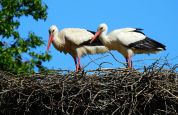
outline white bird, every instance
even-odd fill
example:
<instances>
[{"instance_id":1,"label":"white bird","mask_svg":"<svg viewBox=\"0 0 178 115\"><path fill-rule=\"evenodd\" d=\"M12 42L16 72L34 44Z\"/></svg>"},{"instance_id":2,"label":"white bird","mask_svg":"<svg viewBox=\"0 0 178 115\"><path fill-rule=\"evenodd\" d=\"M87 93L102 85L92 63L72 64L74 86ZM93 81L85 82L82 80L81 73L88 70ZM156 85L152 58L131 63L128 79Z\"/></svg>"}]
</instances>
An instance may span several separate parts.
<instances>
[{"instance_id":1,"label":"white bird","mask_svg":"<svg viewBox=\"0 0 178 115\"><path fill-rule=\"evenodd\" d=\"M104 45L110 50L116 50L122 54L125 58L127 63L128 68L131 68L132 66L132 62L131 57L135 54L139 54L148 53L146 54L152 53L156 53L163 50L166 50L166 46L148 37L141 31L143 29L133 28L126 28L113 30L113 31L107 34L108 28L108 26L104 23L102 24L100 24L94 37L92 38L91 43L98 38L99 38Z\"/></svg>"},{"instance_id":2,"label":"white bird","mask_svg":"<svg viewBox=\"0 0 178 115\"><path fill-rule=\"evenodd\" d=\"M53 25L49 28L49 38L48 42L47 51L49 50L51 42L53 44L55 48L61 52L68 53L73 57L75 64L76 68L76 72L79 72L77 71L81 70L80 61L80 57L81 57L88 54L94 54L107 52L109 50L98 40L96 41L91 44L90 42L95 33L95 32L90 31L85 29L75 28L66 28L60 31L59 32L57 26Z\"/></svg>"}]
</instances>

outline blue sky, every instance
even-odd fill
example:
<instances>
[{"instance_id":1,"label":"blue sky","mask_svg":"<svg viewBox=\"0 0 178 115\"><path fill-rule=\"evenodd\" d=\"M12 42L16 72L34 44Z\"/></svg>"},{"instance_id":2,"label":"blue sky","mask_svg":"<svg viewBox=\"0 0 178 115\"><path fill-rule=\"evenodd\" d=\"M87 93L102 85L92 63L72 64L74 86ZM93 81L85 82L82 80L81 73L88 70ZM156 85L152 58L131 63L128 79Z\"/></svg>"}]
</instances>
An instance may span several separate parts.
<instances>
[{"instance_id":1,"label":"blue sky","mask_svg":"<svg viewBox=\"0 0 178 115\"><path fill-rule=\"evenodd\" d=\"M178 49L178 17L177 13L178 9L178 0L74 0L76 1L68 0L43 0L44 3L48 5L48 17L46 21L40 21L36 22L30 17L23 17L21 20L21 25L19 29L24 37L31 31L35 32L37 35L41 36L47 45L48 37L48 28L53 24L57 25L59 29L68 28L72 27L83 28L91 30L96 30L99 24L104 22L108 24L109 31L120 28L129 27L143 28L146 35L166 45L168 50L158 53L160 54L142 55L135 55L133 58L135 68L143 67L143 65L148 65L155 61L147 59L156 59L163 58L168 55L169 62L175 65L178 61L177 57L175 58L178 54L176 50ZM52 56L52 60L43 64L50 69L64 69L75 70L73 59L70 55L66 55L57 51L52 45L50 49L50 53ZM105 62L110 62L103 64L103 67L108 68L124 67L114 60L110 54L106 53L106 54L93 55L87 56L81 59L82 66L84 66L91 62L91 59L96 59L101 57L108 56L94 62L97 62L89 64L85 69L94 69L98 68L98 64ZM122 55L115 51L111 51L120 62L126 62ZM38 50L42 52L46 51L46 46L39 48ZM143 60L139 62L136 61Z\"/></svg>"}]
</instances>

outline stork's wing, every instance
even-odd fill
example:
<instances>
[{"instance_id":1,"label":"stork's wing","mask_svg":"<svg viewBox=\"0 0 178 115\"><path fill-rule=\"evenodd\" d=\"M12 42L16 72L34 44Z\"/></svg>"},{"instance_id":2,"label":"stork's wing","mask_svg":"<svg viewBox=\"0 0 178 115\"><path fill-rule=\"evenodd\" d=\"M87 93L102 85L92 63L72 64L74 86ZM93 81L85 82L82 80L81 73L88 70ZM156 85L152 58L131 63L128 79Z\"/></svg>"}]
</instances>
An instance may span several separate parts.
<instances>
[{"instance_id":1,"label":"stork's wing","mask_svg":"<svg viewBox=\"0 0 178 115\"><path fill-rule=\"evenodd\" d=\"M89 40L84 42L81 44L79 45L81 46L85 45L86 46L104 46L102 42L101 43L100 39L95 39L91 44L90 40L91 41L91 39Z\"/></svg>"},{"instance_id":2,"label":"stork's wing","mask_svg":"<svg viewBox=\"0 0 178 115\"><path fill-rule=\"evenodd\" d=\"M156 51L166 50L166 46L150 38L146 37L145 39L138 41L134 43L129 44L129 48L130 47L141 50L150 51L155 50L153 51L157 50Z\"/></svg>"},{"instance_id":3,"label":"stork's wing","mask_svg":"<svg viewBox=\"0 0 178 115\"><path fill-rule=\"evenodd\" d=\"M145 39L146 37L142 31L141 33L141 29L131 28L125 28L121 29L118 29L113 31L108 34L109 37L111 37L111 38L107 38L113 41L111 42L118 42L125 46L129 46L129 44L134 43L141 40Z\"/></svg>"},{"instance_id":4,"label":"stork's wing","mask_svg":"<svg viewBox=\"0 0 178 115\"><path fill-rule=\"evenodd\" d=\"M66 41L71 43L72 44L79 45L87 41L91 40L94 35L90 32L84 29L76 28L67 28L63 30L65 39Z\"/></svg>"},{"instance_id":5,"label":"stork's wing","mask_svg":"<svg viewBox=\"0 0 178 115\"><path fill-rule=\"evenodd\" d=\"M93 34L94 36L96 32L95 31L87 30L89 32Z\"/></svg>"},{"instance_id":6,"label":"stork's wing","mask_svg":"<svg viewBox=\"0 0 178 115\"><path fill-rule=\"evenodd\" d=\"M91 42L91 39L87 41L86 41L79 45L93 46L104 46L102 42L101 43L100 39L97 38L97 39L92 42L91 44L90 40ZM93 34L94 36L96 32L90 30L86 30L89 32ZM99 37L99 36L98 35L98 37Z\"/></svg>"},{"instance_id":7,"label":"stork's wing","mask_svg":"<svg viewBox=\"0 0 178 115\"><path fill-rule=\"evenodd\" d=\"M143 29L135 28L126 28L122 29L119 29L112 33L111 35L114 34L112 35L116 34L118 36L116 36L119 41L120 39L120 43L128 47L140 50L150 51L154 50L158 51L162 50L166 50L165 49L166 46L150 38L148 38L141 30Z\"/></svg>"}]
</instances>

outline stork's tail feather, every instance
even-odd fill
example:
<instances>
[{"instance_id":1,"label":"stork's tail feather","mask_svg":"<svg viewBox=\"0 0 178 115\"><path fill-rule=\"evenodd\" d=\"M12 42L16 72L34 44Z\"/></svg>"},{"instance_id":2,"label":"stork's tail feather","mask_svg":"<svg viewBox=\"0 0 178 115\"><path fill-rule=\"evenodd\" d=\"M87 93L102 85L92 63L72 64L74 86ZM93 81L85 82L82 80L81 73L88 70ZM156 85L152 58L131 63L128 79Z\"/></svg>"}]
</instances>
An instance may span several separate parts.
<instances>
[{"instance_id":1,"label":"stork's tail feather","mask_svg":"<svg viewBox=\"0 0 178 115\"><path fill-rule=\"evenodd\" d=\"M148 38L146 38L148 42L151 42L149 43L153 45L153 49L154 48L158 50L166 50L166 46L161 43L158 42L152 39L147 37Z\"/></svg>"},{"instance_id":2,"label":"stork's tail feather","mask_svg":"<svg viewBox=\"0 0 178 115\"><path fill-rule=\"evenodd\" d=\"M166 50L166 46L152 39L147 37L147 38L144 39L140 41L134 42L136 43L132 43L128 46L131 47L134 49L145 51L151 52L158 51Z\"/></svg>"}]
</instances>

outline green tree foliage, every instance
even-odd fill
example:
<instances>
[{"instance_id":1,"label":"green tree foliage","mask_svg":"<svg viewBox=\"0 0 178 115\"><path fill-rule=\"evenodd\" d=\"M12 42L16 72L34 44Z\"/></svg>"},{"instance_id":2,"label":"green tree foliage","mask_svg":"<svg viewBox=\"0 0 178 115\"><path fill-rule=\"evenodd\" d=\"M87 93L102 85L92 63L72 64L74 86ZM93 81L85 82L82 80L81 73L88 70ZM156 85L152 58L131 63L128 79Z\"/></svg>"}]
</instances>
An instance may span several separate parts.
<instances>
[{"instance_id":1,"label":"green tree foliage","mask_svg":"<svg viewBox=\"0 0 178 115\"><path fill-rule=\"evenodd\" d=\"M18 29L20 25L20 17L25 16L32 16L36 21L41 20L46 20L47 16L47 5L46 5L40 0L0 0L0 69L2 70L11 71L15 73L30 73L34 72L34 68L36 67L41 71L45 69L45 67L41 63L50 59L50 55L43 53L36 52L34 49L44 44L40 36L35 35L32 31L26 38L22 38L19 32L18 33ZM24 56L29 58L26 60L24 60Z\"/></svg>"}]
</instances>

